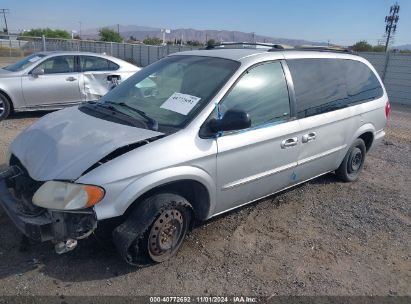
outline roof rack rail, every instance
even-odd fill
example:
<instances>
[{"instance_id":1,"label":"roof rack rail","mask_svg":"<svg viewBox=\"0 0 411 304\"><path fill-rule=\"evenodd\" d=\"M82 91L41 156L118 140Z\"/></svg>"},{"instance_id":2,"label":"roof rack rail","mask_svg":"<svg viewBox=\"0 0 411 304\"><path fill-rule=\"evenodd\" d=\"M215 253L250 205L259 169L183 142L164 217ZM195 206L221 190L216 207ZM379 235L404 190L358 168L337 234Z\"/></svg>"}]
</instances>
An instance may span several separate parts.
<instances>
[{"instance_id":1,"label":"roof rack rail","mask_svg":"<svg viewBox=\"0 0 411 304\"><path fill-rule=\"evenodd\" d=\"M264 46L270 48L281 49L285 49L285 47L279 44L262 43L258 43L240 42L221 42L221 43L209 45L204 48L206 50L210 50L215 49L220 47L229 46L241 45L246 46Z\"/></svg>"},{"instance_id":2,"label":"roof rack rail","mask_svg":"<svg viewBox=\"0 0 411 304\"><path fill-rule=\"evenodd\" d=\"M334 52L351 53L353 52L349 49L344 47L338 46L324 46L306 45L302 45L300 46L296 46L295 45L294 50L303 51L315 51Z\"/></svg>"},{"instance_id":3,"label":"roof rack rail","mask_svg":"<svg viewBox=\"0 0 411 304\"><path fill-rule=\"evenodd\" d=\"M265 43L235 42L222 42L215 44L209 45L202 49L210 50L222 48L225 46L234 46L238 45L243 46L263 46L267 47L269 52L276 51L311 51L330 52L353 53L350 49L339 46L329 46L307 45L303 45L293 46L278 44Z\"/></svg>"}]
</instances>

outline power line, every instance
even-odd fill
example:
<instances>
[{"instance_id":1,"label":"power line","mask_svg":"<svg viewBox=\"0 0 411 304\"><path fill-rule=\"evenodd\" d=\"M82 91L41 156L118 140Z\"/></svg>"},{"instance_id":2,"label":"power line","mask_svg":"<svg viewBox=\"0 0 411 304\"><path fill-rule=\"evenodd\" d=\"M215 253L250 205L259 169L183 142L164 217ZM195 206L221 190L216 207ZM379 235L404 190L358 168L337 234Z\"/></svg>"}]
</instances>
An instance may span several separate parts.
<instances>
[{"instance_id":1,"label":"power line","mask_svg":"<svg viewBox=\"0 0 411 304\"><path fill-rule=\"evenodd\" d=\"M5 34L9 34L9 32L7 22L6 14L10 13L10 10L8 9L0 9L0 13L4 14L3 15L4 20L5 24L5 28L3 28L3 32L5 32Z\"/></svg>"}]
</instances>

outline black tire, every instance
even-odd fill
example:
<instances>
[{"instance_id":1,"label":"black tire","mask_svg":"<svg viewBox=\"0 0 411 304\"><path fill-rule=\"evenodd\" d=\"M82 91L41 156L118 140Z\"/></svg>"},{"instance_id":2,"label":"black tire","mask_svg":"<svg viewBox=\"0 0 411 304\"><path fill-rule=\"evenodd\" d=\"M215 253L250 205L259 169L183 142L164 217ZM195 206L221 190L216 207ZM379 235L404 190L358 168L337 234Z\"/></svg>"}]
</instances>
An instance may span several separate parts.
<instances>
[{"instance_id":1,"label":"black tire","mask_svg":"<svg viewBox=\"0 0 411 304\"><path fill-rule=\"evenodd\" d=\"M12 108L10 99L4 94L0 92L0 121L4 120L5 119L9 116L10 113Z\"/></svg>"},{"instance_id":2,"label":"black tire","mask_svg":"<svg viewBox=\"0 0 411 304\"><path fill-rule=\"evenodd\" d=\"M366 153L366 148L365 144L363 140L358 137L351 146L339 167L336 171L336 175L345 182L351 182L356 181L359 177L361 171L362 171L365 159Z\"/></svg>"},{"instance_id":3,"label":"black tire","mask_svg":"<svg viewBox=\"0 0 411 304\"><path fill-rule=\"evenodd\" d=\"M144 266L155 262L160 263L170 258L176 254L192 224L193 218L193 210L191 205L186 199L179 195L171 193L159 193L147 198L138 205L130 214L123 224L119 225L113 232L113 240L119 253L127 263L137 266Z\"/></svg>"}]
</instances>

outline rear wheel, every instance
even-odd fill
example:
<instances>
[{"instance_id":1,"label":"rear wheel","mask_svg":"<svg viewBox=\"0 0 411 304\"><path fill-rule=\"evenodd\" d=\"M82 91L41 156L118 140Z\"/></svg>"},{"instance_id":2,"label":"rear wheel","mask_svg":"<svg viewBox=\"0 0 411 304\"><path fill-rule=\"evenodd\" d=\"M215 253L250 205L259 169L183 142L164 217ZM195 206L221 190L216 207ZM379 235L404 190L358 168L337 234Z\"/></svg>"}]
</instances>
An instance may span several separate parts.
<instances>
[{"instance_id":1,"label":"rear wheel","mask_svg":"<svg viewBox=\"0 0 411 304\"><path fill-rule=\"evenodd\" d=\"M6 119L9 115L11 111L11 103L8 97L2 93L0 91L0 121Z\"/></svg>"},{"instance_id":2,"label":"rear wheel","mask_svg":"<svg viewBox=\"0 0 411 304\"><path fill-rule=\"evenodd\" d=\"M114 230L113 235L114 242L120 254L125 260L129 264L142 266L154 262L162 262L170 258L176 254L182 243L191 225L193 218L192 206L186 199L179 195L171 193L156 194L146 199L133 210L128 219Z\"/></svg>"},{"instance_id":3,"label":"rear wheel","mask_svg":"<svg viewBox=\"0 0 411 304\"><path fill-rule=\"evenodd\" d=\"M366 147L364 141L358 137L354 142L348 151L341 164L336 171L337 176L341 179L346 182L351 182L357 180L362 169L364 164L366 153Z\"/></svg>"}]
</instances>

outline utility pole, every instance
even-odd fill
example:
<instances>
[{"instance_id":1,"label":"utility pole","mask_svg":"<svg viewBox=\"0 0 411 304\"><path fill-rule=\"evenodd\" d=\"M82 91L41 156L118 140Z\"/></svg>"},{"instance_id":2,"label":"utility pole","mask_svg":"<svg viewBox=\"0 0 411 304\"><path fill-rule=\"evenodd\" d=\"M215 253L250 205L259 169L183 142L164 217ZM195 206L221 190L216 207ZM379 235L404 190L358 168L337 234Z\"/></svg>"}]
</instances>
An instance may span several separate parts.
<instances>
[{"instance_id":1,"label":"utility pole","mask_svg":"<svg viewBox=\"0 0 411 304\"><path fill-rule=\"evenodd\" d=\"M387 52L390 41L391 38L392 40L392 36L396 33L397 25L399 18L399 13L400 7L397 2L392 6L390 8L390 15L386 16L385 19L386 27L385 31L387 36L385 47L385 52Z\"/></svg>"},{"instance_id":2,"label":"utility pole","mask_svg":"<svg viewBox=\"0 0 411 304\"><path fill-rule=\"evenodd\" d=\"M3 15L4 20L5 24L5 28L3 29L3 33L4 31L8 36L9 32L7 23L6 14L10 13L10 10L8 9L0 9L0 13L4 14Z\"/></svg>"},{"instance_id":3,"label":"utility pole","mask_svg":"<svg viewBox=\"0 0 411 304\"><path fill-rule=\"evenodd\" d=\"M80 25L79 30L79 36L81 40L82 34L82 23L83 22L79 21L79 27Z\"/></svg>"},{"instance_id":4,"label":"utility pole","mask_svg":"<svg viewBox=\"0 0 411 304\"><path fill-rule=\"evenodd\" d=\"M170 34L171 32L171 30L169 29L161 29L162 37L162 45L166 45L167 44L166 41L166 34Z\"/></svg>"},{"instance_id":5,"label":"utility pole","mask_svg":"<svg viewBox=\"0 0 411 304\"><path fill-rule=\"evenodd\" d=\"M117 24L117 33L120 34L120 26L121 25Z\"/></svg>"}]
</instances>

